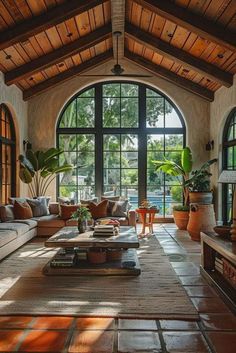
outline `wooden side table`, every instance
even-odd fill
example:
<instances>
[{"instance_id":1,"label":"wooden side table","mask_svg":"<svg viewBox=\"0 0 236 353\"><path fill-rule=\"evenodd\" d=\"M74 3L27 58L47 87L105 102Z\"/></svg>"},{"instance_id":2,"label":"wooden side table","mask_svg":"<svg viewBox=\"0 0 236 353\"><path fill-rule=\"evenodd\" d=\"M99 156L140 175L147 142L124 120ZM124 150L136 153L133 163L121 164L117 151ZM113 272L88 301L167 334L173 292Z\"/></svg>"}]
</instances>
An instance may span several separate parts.
<instances>
[{"instance_id":1,"label":"wooden side table","mask_svg":"<svg viewBox=\"0 0 236 353\"><path fill-rule=\"evenodd\" d=\"M154 233L153 230L153 223L155 216L156 213L158 213L158 210L153 208L147 209L149 208L140 208L136 209L136 211L140 216L142 223L142 230L140 234L138 235L141 236L150 235ZM146 234L145 230L147 226L149 228L149 232L147 233Z\"/></svg>"}]
</instances>

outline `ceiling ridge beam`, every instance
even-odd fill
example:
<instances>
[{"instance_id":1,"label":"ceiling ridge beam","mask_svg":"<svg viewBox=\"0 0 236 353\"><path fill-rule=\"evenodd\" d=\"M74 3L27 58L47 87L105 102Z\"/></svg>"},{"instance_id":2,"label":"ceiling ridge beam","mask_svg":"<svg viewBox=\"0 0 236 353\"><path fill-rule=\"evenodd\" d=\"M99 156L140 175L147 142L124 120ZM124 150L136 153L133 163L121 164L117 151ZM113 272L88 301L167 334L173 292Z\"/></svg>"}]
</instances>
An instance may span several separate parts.
<instances>
[{"instance_id":1,"label":"ceiling ridge beam","mask_svg":"<svg viewBox=\"0 0 236 353\"><path fill-rule=\"evenodd\" d=\"M79 65L71 68L63 72L44 81L24 91L23 92L23 100L27 100L38 94L42 93L47 90L68 80L75 76L79 75L82 73L95 68L96 67L108 61L113 58L113 53L112 49L111 49L107 51L86 61Z\"/></svg>"},{"instance_id":2,"label":"ceiling ridge beam","mask_svg":"<svg viewBox=\"0 0 236 353\"><path fill-rule=\"evenodd\" d=\"M169 0L134 0L135 2L149 10L187 29L206 39L226 48L232 51L236 51L236 33L233 32L207 19L202 16L189 11L182 7L177 5Z\"/></svg>"},{"instance_id":3,"label":"ceiling ridge beam","mask_svg":"<svg viewBox=\"0 0 236 353\"><path fill-rule=\"evenodd\" d=\"M214 92L198 84L176 74L170 71L165 68L155 64L148 60L136 54L132 53L128 50L125 50L125 58L138 65L142 68L149 71L156 76L158 76L178 86L211 102L214 100Z\"/></svg>"},{"instance_id":4,"label":"ceiling ridge beam","mask_svg":"<svg viewBox=\"0 0 236 353\"><path fill-rule=\"evenodd\" d=\"M4 31L0 32L0 51L15 44L19 42L25 41L30 37L35 35L66 20L78 15L90 9L103 3L108 0L71 0L65 2L58 6L54 7L48 11L30 19L24 21L14 26L9 28Z\"/></svg>"},{"instance_id":5,"label":"ceiling ridge beam","mask_svg":"<svg viewBox=\"0 0 236 353\"><path fill-rule=\"evenodd\" d=\"M104 26L74 41L51 52L27 63L14 69L10 71L5 73L5 83L8 85L14 84L20 80L25 79L40 71L45 69L53 65L61 62L67 58L80 52L84 50L88 49L105 40L111 37L111 23Z\"/></svg>"},{"instance_id":6,"label":"ceiling ridge beam","mask_svg":"<svg viewBox=\"0 0 236 353\"><path fill-rule=\"evenodd\" d=\"M224 86L229 87L233 84L233 74L229 73L222 70L216 66L207 62L188 53L183 50L173 46L157 37L156 37L149 33L131 24L126 22L125 27L125 32L128 37L132 39L150 49L186 67L204 75L210 78L214 81L219 83Z\"/></svg>"}]
</instances>

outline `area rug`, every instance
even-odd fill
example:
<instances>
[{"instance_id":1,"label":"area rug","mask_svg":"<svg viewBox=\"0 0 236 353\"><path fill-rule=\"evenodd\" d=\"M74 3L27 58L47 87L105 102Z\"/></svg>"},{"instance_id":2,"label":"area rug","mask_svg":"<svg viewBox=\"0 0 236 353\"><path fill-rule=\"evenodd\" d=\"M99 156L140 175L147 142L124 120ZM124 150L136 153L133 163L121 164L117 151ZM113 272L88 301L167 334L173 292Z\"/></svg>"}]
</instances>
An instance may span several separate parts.
<instances>
[{"instance_id":1,"label":"area rug","mask_svg":"<svg viewBox=\"0 0 236 353\"><path fill-rule=\"evenodd\" d=\"M55 276L47 277L42 274L42 269L56 251L44 247L43 243L35 242L28 243L0 263L0 314L7 315L29 314L34 315L66 315L137 318L156 319L183 319L194 320L198 319L198 314L177 277L155 236L141 241L138 255L142 271L140 276L96 276L85 277L81 276Z\"/></svg>"}]
</instances>

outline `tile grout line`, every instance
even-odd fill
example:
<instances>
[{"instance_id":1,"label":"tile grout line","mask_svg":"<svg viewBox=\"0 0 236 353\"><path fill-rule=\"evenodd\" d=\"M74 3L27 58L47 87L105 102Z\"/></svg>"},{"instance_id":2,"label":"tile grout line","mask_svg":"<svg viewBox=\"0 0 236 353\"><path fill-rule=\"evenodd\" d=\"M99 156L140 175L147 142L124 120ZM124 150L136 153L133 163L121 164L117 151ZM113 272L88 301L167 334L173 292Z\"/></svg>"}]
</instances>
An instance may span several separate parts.
<instances>
[{"instance_id":1,"label":"tile grout line","mask_svg":"<svg viewBox=\"0 0 236 353\"><path fill-rule=\"evenodd\" d=\"M71 342L71 339L75 330L76 326L77 317L73 317L72 323L71 324L68 330L66 341L65 340L63 351L62 349L61 353L67 353L69 351L69 347Z\"/></svg>"}]
</instances>

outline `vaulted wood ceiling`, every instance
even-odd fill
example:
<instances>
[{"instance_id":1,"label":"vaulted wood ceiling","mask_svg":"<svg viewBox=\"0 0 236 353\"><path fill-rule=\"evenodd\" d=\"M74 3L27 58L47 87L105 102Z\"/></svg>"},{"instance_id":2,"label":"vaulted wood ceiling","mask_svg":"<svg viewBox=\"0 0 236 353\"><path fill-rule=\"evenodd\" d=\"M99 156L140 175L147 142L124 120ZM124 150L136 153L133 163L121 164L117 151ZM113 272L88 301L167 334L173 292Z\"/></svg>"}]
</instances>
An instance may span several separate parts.
<instances>
[{"instance_id":1,"label":"vaulted wood ceiling","mask_svg":"<svg viewBox=\"0 0 236 353\"><path fill-rule=\"evenodd\" d=\"M125 4L123 14L119 19L119 28L123 28L124 36L124 50L118 51L128 60L149 71L154 75L159 76L177 85L210 101L214 100L214 92L222 86L230 87L233 82L233 76L236 72L236 0L111 0L0 0L0 70L5 74L5 81L7 85L16 84L23 92L24 99L28 99L76 75L82 74L114 57L112 33L116 28L117 21L114 9Z\"/></svg>"}]
</instances>

